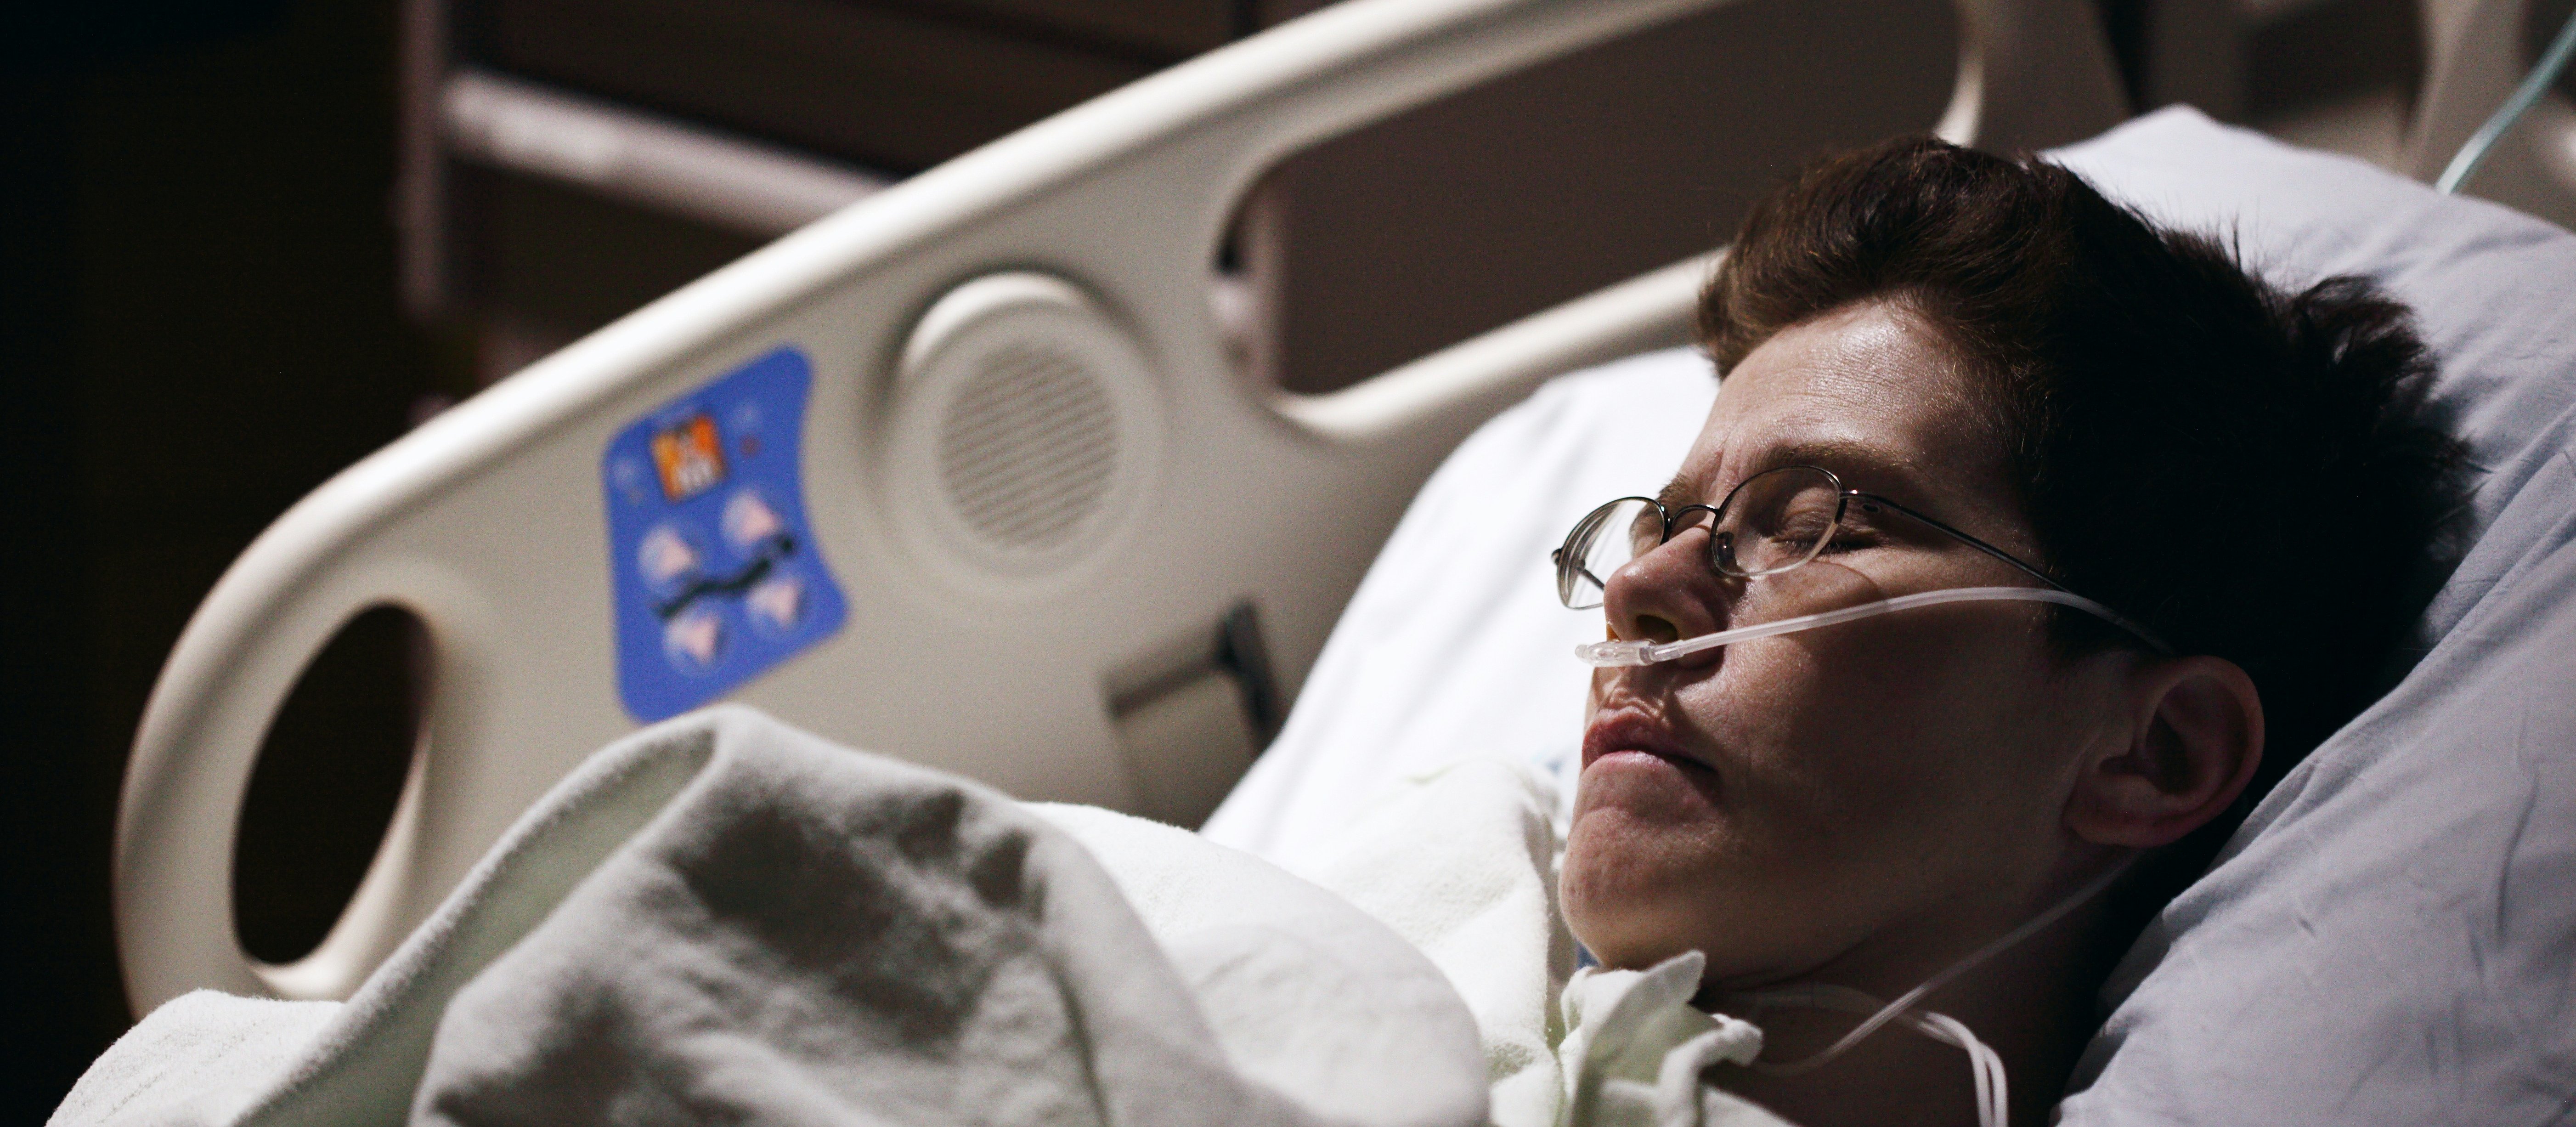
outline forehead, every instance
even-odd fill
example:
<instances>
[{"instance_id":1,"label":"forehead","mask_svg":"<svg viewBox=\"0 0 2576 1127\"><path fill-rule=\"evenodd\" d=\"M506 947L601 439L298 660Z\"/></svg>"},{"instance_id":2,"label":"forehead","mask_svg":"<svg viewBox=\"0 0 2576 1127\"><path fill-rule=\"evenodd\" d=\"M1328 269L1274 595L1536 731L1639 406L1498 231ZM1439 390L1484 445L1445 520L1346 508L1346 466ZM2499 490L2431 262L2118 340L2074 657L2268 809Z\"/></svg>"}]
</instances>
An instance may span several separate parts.
<instances>
[{"instance_id":1,"label":"forehead","mask_svg":"<svg viewBox=\"0 0 2576 1127\"><path fill-rule=\"evenodd\" d=\"M2002 481L2001 453L1977 405L1970 378L1945 344L1911 312L1888 303L1867 302L1786 329L1755 349L1726 376L1710 416L1683 469L1681 483L1711 491L1778 464L1819 464L1844 475L1853 486L1885 490L1935 481L1981 487Z\"/></svg>"}]
</instances>

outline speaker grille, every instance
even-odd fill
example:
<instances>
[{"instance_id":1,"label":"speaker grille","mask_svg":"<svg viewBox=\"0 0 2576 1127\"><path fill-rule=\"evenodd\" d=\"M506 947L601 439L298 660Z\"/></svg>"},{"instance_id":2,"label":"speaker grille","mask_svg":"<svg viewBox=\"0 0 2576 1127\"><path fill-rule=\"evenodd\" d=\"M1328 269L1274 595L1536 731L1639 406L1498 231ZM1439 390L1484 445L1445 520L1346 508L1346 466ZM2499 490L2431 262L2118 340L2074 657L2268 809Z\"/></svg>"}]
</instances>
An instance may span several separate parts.
<instances>
[{"instance_id":1,"label":"speaker grille","mask_svg":"<svg viewBox=\"0 0 2576 1127\"><path fill-rule=\"evenodd\" d=\"M939 472L948 500L966 526L993 548L1020 553L1044 553L1072 542L1093 522L1110 490L1120 450L1114 405L1096 375L1076 357L1037 344L1019 344L996 350L957 392L940 432Z\"/></svg>"}]
</instances>

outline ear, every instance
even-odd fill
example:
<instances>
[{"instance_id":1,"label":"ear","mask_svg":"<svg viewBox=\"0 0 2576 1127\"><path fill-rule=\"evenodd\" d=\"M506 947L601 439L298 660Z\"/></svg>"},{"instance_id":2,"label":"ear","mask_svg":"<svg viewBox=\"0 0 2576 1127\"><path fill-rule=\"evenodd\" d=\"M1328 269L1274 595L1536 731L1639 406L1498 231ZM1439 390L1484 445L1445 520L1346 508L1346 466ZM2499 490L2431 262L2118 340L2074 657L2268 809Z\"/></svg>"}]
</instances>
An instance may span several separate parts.
<instances>
[{"instance_id":1,"label":"ear","mask_svg":"<svg viewBox=\"0 0 2576 1127\"><path fill-rule=\"evenodd\" d=\"M2097 748L2086 761L2067 806L2067 827L2086 841L2103 845L2147 848L2169 844L2216 818L2246 789L2258 767L2265 739L2261 703L2251 679L2234 663L2208 655L2146 662L2130 671L2124 696L2129 712L2125 744L2115 740Z\"/></svg>"}]
</instances>

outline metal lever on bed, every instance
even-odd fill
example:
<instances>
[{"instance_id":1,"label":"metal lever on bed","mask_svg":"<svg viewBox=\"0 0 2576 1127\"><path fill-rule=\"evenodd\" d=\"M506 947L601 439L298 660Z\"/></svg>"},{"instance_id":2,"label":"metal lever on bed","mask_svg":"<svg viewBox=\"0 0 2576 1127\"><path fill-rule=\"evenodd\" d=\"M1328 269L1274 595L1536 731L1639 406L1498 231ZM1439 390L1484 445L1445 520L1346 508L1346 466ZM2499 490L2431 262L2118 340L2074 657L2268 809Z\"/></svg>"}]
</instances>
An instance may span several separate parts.
<instances>
[{"instance_id":1,"label":"metal lever on bed","mask_svg":"<svg viewBox=\"0 0 2576 1127\"><path fill-rule=\"evenodd\" d=\"M1490 77L1712 4L1712 0L1353 0L1151 77L866 199L637 312L483 393L336 477L285 514L231 567L190 623L151 697L129 769L118 826L115 902L127 984L138 1011L195 987L318 998L345 995L447 892L511 820L587 752L655 715L728 694L836 738L976 776L1023 796L1150 809L1154 799L1120 749L1110 700L1122 665L1251 607L1279 700L1292 696L1341 606L1415 487L1467 430L1550 374L1681 337L1704 261L1689 261L1469 341L1328 397L1299 398L1248 385L1229 361L1208 301L1209 267L1231 210L1257 176L1287 153ZM235 822L264 731L304 665L354 614L387 603L417 612L434 639L436 692L397 817L349 909L315 953L286 967L256 964L236 942L230 888ZM2088 134L2120 116L2088 7L2051 0L1962 0L1968 46L1946 128L1961 139L2034 147Z\"/></svg>"}]
</instances>

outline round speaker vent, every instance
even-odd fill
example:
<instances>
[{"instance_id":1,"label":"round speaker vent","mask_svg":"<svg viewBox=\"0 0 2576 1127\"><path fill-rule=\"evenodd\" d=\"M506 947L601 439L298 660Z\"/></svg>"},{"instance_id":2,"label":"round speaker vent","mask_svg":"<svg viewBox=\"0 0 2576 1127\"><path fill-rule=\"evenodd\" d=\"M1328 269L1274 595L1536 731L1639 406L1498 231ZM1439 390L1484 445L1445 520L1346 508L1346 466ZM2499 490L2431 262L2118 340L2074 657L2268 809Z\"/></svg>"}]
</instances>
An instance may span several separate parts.
<instances>
[{"instance_id":1,"label":"round speaker vent","mask_svg":"<svg viewBox=\"0 0 2576 1127\"><path fill-rule=\"evenodd\" d=\"M1098 378L1075 357L1035 342L996 354L958 390L942 428L938 467L949 500L970 530L995 547L1007 551L1045 552L1061 546L1083 533L1109 494L1119 453L1117 420L1109 395Z\"/></svg>"},{"instance_id":2,"label":"round speaker vent","mask_svg":"<svg viewBox=\"0 0 2576 1127\"><path fill-rule=\"evenodd\" d=\"M1078 289L1059 279L1029 272L981 277L946 294L925 314L905 347L887 445L894 522L928 566L974 586L1037 589L1108 550L1141 504L1159 455L1161 418L1154 384L1130 338Z\"/></svg>"}]
</instances>

